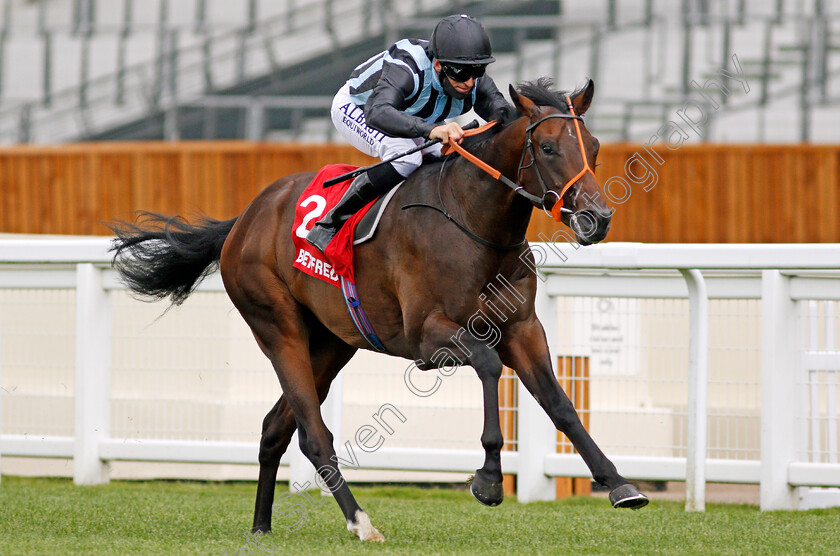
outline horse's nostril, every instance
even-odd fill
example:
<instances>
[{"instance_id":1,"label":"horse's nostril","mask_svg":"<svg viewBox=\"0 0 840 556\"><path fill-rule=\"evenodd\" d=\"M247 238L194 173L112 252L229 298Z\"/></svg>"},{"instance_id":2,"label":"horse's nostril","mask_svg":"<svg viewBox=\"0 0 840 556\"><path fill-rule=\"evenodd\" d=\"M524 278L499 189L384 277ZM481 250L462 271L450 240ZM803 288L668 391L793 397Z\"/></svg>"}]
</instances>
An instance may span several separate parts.
<instances>
[{"instance_id":1,"label":"horse's nostril","mask_svg":"<svg viewBox=\"0 0 840 556\"><path fill-rule=\"evenodd\" d=\"M575 233L581 238L588 238L594 235L597 231L599 227L597 214L591 210L581 210L574 213L570 216L570 226Z\"/></svg>"}]
</instances>

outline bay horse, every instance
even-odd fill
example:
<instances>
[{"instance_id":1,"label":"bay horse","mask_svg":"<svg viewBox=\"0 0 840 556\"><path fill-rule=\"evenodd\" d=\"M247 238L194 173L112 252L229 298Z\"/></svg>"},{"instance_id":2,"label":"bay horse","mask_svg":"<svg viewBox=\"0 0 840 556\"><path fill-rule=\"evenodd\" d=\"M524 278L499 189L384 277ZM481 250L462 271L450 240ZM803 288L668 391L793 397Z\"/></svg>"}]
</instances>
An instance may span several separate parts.
<instances>
[{"instance_id":1,"label":"bay horse","mask_svg":"<svg viewBox=\"0 0 840 556\"><path fill-rule=\"evenodd\" d=\"M484 415L481 441L486 459L470 485L471 494L484 505L497 506L503 499L498 388L503 365L511 367L560 431L566 434L587 464L595 480L610 489L613 506L638 508L649 500L624 478L587 433L555 376L544 330L535 313L536 280L532 254L524 238L534 206L550 211L574 232L580 245L595 243L607 236L611 215L593 173L599 145L580 120L594 97L593 81L569 95L552 90L548 78L509 89L513 105L506 120L464 145L480 159L490 162L513 187L507 187L461 156L424 164L397 190L373 240L356 247L354 257L357 292L387 353L414 361L422 371L453 364L453 353L476 370L483 392ZM334 378L358 349L371 349L349 316L340 289L293 269L292 226L297 200L313 176L310 172L283 177L263 190L239 216L226 222L205 218L196 224L148 212L136 223L115 222L114 264L130 289L143 296L181 303L218 263L226 291L275 369L283 394L263 420L253 532L269 532L278 464L297 429L302 452L311 461L343 512L349 530L363 540L385 540L356 501L338 467L332 436L319 411ZM489 285L500 276L515 290L520 306L493 303ZM471 318L480 312L502 333L493 343Z\"/></svg>"}]
</instances>

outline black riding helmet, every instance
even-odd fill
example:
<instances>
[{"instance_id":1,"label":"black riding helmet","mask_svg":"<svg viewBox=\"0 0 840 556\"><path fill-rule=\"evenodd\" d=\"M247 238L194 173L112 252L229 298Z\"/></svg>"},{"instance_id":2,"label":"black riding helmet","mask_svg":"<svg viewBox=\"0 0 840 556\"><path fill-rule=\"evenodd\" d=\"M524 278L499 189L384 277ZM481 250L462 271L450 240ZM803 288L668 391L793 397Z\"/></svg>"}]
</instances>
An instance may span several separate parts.
<instances>
[{"instance_id":1,"label":"black riding helmet","mask_svg":"<svg viewBox=\"0 0 840 556\"><path fill-rule=\"evenodd\" d=\"M435 58L443 64L448 63L462 65L484 65L494 62L489 35L478 21L466 15L451 15L441 20L434 29L430 39L431 50Z\"/></svg>"}]
</instances>

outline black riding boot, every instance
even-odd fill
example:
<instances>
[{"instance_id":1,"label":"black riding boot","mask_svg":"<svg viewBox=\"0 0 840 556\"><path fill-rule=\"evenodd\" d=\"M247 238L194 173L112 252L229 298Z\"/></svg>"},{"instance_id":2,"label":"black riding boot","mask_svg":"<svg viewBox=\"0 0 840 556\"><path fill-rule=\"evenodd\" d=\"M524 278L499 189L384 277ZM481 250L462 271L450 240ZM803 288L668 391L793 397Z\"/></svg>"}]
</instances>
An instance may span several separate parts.
<instances>
[{"instance_id":1,"label":"black riding boot","mask_svg":"<svg viewBox=\"0 0 840 556\"><path fill-rule=\"evenodd\" d=\"M322 252L338 231L350 217L379 195L383 194L404 179L390 164L386 164L356 177L337 205L322 219L316 223L307 235L306 240Z\"/></svg>"}]
</instances>

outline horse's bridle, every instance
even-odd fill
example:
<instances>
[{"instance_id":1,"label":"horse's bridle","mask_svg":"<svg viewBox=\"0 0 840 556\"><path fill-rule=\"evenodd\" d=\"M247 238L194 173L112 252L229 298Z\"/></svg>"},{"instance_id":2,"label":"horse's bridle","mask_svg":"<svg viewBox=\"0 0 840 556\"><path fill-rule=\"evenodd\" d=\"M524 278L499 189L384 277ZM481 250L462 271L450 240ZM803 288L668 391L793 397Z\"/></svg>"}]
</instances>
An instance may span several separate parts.
<instances>
[{"instance_id":1,"label":"horse's bridle","mask_svg":"<svg viewBox=\"0 0 840 556\"><path fill-rule=\"evenodd\" d=\"M558 222L563 212L572 213L571 209L563 207L563 197L567 190L576 183L588 172L594 176L594 172L588 164L579 123L583 118L575 114L570 97L565 95L570 114L549 114L526 128L526 137L517 172L517 182L521 182L521 175L523 171L533 166L542 190L542 197L527 192L521 184L513 182L491 166L467 151L457 143L451 141L443 153L448 154L454 151L496 179L509 187L516 193L547 213L546 201L550 193L558 197L552 207L551 216ZM542 123L553 118L573 119L584 165L581 171L566 183L559 194L546 186L536 161L532 138L533 131ZM518 243L505 245L487 241L476 234L453 218L446 208L440 195L440 180L438 180L438 191L441 207L420 203L414 203L403 206L402 210L418 207L430 208L441 213L472 239L484 246L503 251L517 250L526 243L527 237ZM482 132L497 123L491 122L466 134L471 135ZM526 156L530 156L530 162L524 166ZM441 176L445 164L441 166Z\"/></svg>"},{"instance_id":2,"label":"horse's bridle","mask_svg":"<svg viewBox=\"0 0 840 556\"><path fill-rule=\"evenodd\" d=\"M551 216L559 222L562 212L572 213L571 209L563 207L563 197L570 187L577 183L588 171L594 178L594 172L588 163L579 123L583 118L575 113L570 97L565 95L570 114L552 114L545 116L526 128L526 136L516 176L517 182L513 182L494 168L485 163L464 149L458 143L450 142L449 147L486 172L512 189L516 193L547 213L546 203L549 196L553 195L558 198L552 207ZM566 183L559 194L555 190L550 190L543 179L536 160L532 138L532 133L541 123L554 118L569 119L573 120L583 161L583 169ZM522 172L533 166L541 188L541 196L534 195L525 191L521 177ZM525 165L526 157L530 157L530 161Z\"/></svg>"},{"instance_id":3,"label":"horse's bridle","mask_svg":"<svg viewBox=\"0 0 840 556\"><path fill-rule=\"evenodd\" d=\"M588 172L594 176L594 172L588 164L579 123L583 118L575 113L571 100L567 94L566 99L570 114L552 114L544 117L526 128L526 137L517 173L517 182L522 182L521 174L524 170L533 166L541 188L542 197L530 196L538 199L539 203L531 201L536 206L547 212L545 206L546 200L550 193L558 197L553 206L551 215L557 220L563 210L570 212L572 210L563 208L563 198L566 192ZM583 161L583 169L566 183L560 193L549 189L545 183L536 160L532 138L533 130L547 120L556 118L573 120ZM526 155L530 156L530 162L524 166ZM526 194L520 184L519 189Z\"/></svg>"}]
</instances>

